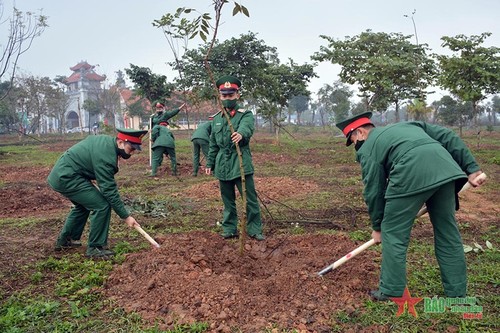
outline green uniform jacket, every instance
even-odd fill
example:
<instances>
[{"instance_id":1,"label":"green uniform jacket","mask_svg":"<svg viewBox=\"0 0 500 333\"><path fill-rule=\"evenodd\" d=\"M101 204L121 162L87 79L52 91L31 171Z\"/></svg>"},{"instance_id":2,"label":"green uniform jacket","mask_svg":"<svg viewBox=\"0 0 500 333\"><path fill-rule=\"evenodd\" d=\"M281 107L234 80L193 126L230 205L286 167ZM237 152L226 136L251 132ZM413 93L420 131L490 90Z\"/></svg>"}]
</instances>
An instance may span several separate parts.
<instances>
[{"instance_id":1,"label":"green uniform jacket","mask_svg":"<svg viewBox=\"0 0 500 333\"><path fill-rule=\"evenodd\" d=\"M152 132L151 137L154 143L153 142L152 148L159 147L159 146L171 148L175 148L175 139L172 133L166 126L160 125L156 125L155 127L154 125Z\"/></svg>"},{"instance_id":2,"label":"green uniform jacket","mask_svg":"<svg viewBox=\"0 0 500 333\"><path fill-rule=\"evenodd\" d=\"M423 192L440 186L451 181L456 180L457 193L467 180L467 176L481 169L463 141L452 131L446 128L421 122L406 122L378 128L373 128L370 132L366 141L357 152L357 161L361 164L364 187L364 196L372 223L373 230L380 231L380 226L384 213L385 199L409 196Z\"/></svg>"},{"instance_id":3,"label":"green uniform jacket","mask_svg":"<svg viewBox=\"0 0 500 333\"><path fill-rule=\"evenodd\" d=\"M211 133L212 126L212 122L207 122L198 126L191 136L191 140L195 139L199 139L207 141L207 143L209 142Z\"/></svg>"},{"instance_id":4,"label":"green uniform jacket","mask_svg":"<svg viewBox=\"0 0 500 333\"><path fill-rule=\"evenodd\" d=\"M225 117L220 111L214 118L212 122L212 132L210 137L209 152L206 167L214 171L215 177L222 181L228 181L241 177L239 161L235 145L231 140L231 135L229 126ZM237 112L231 119L234 130L242 135L242 139L239 144L242 155L244 171L245 175L254 174L254 169L249 144L252 135L254 131L254 118L252 112L243 110L236 106Z\"/></svg>"},{"instance_id":5,"label":"green uniform jacket","mask_svg":"<svg viewBox=\"0 0 500 333\"><path fill-rule=\"evenodd\" d=\"M155 125L159 125L160 122L166 122L171 118L178 114L181 111L178 108L170 111L163 111L161 114L155 113L151 116L151 121L153 128Z\"/></svg>"},{"instance_id":6,"label":"green uniform jacket","mask_svg":"<svg viewBox=\"0 0 500 333\"><path fill-rule=\"evenodd\" d=\"M120 197L114 175L119 171L118 164L118 149L115 137L104 135L93 135L86 138L68 149L58 160L52 170L48 178L49 185L55 190L62 193L73 192L78 191L80 184L94 180L96 180L100 191L120 218L125 219L130 215Z\"/></svg>"}]
</instances>

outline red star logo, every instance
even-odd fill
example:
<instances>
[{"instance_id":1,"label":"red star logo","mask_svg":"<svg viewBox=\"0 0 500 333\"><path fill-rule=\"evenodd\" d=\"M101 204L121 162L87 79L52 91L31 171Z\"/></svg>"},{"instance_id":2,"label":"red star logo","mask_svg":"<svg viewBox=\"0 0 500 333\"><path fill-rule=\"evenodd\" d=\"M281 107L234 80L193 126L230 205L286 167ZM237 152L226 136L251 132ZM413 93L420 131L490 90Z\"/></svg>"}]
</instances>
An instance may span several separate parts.
<instances>
[{"instance_id":1,"label":"red star logo","mask_svg":"<svg viewBox=\"0 0 500 333\"><path fill-rule=\"evenodd\" d=\"M415 309L415 305L420 302L423 298L421 298L411 297L410 293L407 287L406 286L402 297L394 298L396 297L390 298L394 302L399 305L398 306L398 310L396 314L396 317L398 317L405 312L405 306L407 303L408 313L412 314L416 319L418 317L417 313Z\"/></svg>"}]
</instances>

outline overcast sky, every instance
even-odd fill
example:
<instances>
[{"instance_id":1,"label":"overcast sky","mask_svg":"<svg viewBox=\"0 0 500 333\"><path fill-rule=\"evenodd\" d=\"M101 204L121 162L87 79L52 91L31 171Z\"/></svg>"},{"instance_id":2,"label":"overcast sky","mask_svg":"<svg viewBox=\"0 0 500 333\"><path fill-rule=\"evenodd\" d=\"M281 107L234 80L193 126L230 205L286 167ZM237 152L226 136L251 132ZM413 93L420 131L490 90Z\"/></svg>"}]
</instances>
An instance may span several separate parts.
<instances>
[{"instance_id":1,"label":"overcast sky","mask_svg":"<svg viewBox=\"0 0 500 333\"><path fill-rule=\"evenodd\" d=\"M419 43L427 43L435 53L450 53L440 47L442 36L478 35L484 32L494 33L486 41L485 46L500 46L500 0L372 0L345 1L323 0L238 0L250 10L250 19L243 15L231 16L233 3L225 5L223 15L224 24L220 28L219 37L221 41L252 31L269 46L276 47L281 60L286 62L289 57L299 64L311 61L310 56L326 43L318 35L326 35L342 40L347 36L355 36L368 29L375 32L398 33L414 36L414 27L411 18L413 10ZM21 11L36 11L42 8L42 13L47 16L49 26L41 37L37 38L28 52L21 57L18 65L24 73L54 78L58 75L70 76L70 68L82 60L97 66L96 71L107 76L111 83L115 81L117 71L134 65L151 68L154 73L167 75L168 81L173 81L175 74L167 65L174 57L161 30L152 26L152 22L166 13L173 13L177 7L193 7L201 12L213 12L211 6L212 0L67 0L0 0L4 7L2 22L11 15L13 4ZM314 93L325 84L331 84L338 79L338 67L330 63L322 63L315 69L320 78L313 79L309 88ZM4 44L7 26L4 22L0 27L0 43ZM198 38L190 41L189 48L195 48L202 41Z\"/></svg>"}]
</instances>

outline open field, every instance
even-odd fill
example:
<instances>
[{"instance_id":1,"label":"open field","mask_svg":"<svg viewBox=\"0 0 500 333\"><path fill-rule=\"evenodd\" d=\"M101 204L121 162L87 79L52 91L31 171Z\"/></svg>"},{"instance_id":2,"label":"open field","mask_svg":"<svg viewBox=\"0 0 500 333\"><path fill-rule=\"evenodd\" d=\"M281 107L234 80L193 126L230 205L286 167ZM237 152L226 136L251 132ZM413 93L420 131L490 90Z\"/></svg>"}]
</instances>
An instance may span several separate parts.
<instances>
[{"instance_id":1,"label":"open field","mask_svg":"<svg viewBox=\"0 0 500 333\"><path fill-rule=\"evenodd\" d=\"M496 332L500 325L500 236L500 132L483 131L479 146L473 133L465 133L465 139L489 179L483 187L463 192L457 217L465 244L473 248L467 255L470 294L482 308L481 319L463 319L463 312L431 312L422 301L416 305L417 318L405 313L397 318L398 305L394 302L374 303L366 293L377 288L380 259L380 246L372 247L332 272L320 277L316 273L369 239L372 231L363 199L360 167L355 161L353 149L331 131L306 128L293 128L276 144L269 133L257 132L251 143L254 161L256 186L261 204L266 240L262 242L247 239L241 252L239 240L224 240L218 236L222 207L217 181L211 176L192 177L191 145L187 131L175 131L180 177L170 176L170 162L165 159L159 173L159 180L148 177L149 167L147 150L120 163L120 171L116 176L121 194L144 229L160 243L161 249L153 249L139 233L127 228L113 212L109 243L118 255L111 261L96 261L85 258L85 247L63 252L54 252L53 246L71 203L48 187L45 179L59 155L83 137L79 134L32 139L0 136L0 332L340 332ZM425 216L415 221L408 258L408 288L413 297L443 297L438 267L434 256L432 230L429 219Z\"/></svg>"}]
</instances>

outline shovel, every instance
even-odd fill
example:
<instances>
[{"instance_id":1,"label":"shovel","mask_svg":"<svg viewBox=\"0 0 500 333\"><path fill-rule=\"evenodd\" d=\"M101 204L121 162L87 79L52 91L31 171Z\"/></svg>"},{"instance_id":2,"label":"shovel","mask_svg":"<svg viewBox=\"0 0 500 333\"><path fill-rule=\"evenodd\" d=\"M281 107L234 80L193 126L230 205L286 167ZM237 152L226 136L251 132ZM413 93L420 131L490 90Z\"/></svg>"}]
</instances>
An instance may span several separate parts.
<instances>
[{"instance_id":1,"label":"shovel","mask_svg":"<svg viewBox=\"0 0 500 333\"><path fill-rule=\"evenodd\" d=\"M135 225L134 228L150 242L154 247L159 248L160 248L160 245L146 232L138 225Z\"/></svg>"},{"instance_id":2,"label":"shovel","mask_svg":"<svg viewBox=\"0 0 500 333\"><path fill-rule=\"evenodd\" d=\"M317 273L320 277L343 264L347 261L365 250L371 246L375 244L375 240L371 238L371 240L365 243L347 254L341 258ZM427 207L423 206L417 214L416 217L417 218L423 215L427 212ZM462 188L459 193L470 188L471 185L468 181ZM486 179L486 175L487 174L483 173L476 177L476 180L482 180Z\"/></svg>"}]
</instances>

